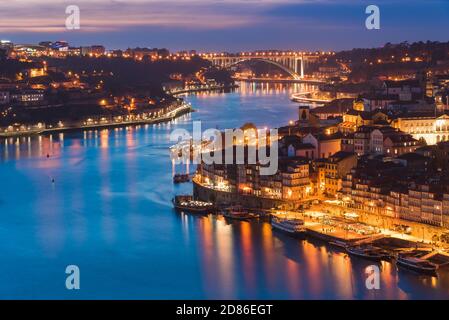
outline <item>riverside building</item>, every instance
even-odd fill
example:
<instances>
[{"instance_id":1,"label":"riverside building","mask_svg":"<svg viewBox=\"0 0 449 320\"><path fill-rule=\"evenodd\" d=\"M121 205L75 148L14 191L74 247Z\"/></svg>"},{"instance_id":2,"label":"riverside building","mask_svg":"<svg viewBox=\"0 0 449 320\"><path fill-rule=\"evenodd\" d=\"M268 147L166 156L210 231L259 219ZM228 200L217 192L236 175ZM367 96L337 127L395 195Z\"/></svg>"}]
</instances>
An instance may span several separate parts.
<instances>
[{"instance_id":1,"label":"riverside building","mask_svg":"<svg viewBox=\"0 0 449 320\"><path fill-rule=\"evenodd\" d=\"M211 164L201 163L198 167L194 180L194 192L197 197L203 200L213 201L219 204L232 204L237 203L256 208L263 208L267 209L280 206L292 208L298 207L301 201L309 199L313 196L313 184L310 178L310 168L308 159L300 157L288 157L284 158L280 158L278 170L275 175L260 175L261 164Z\"/></svg>"},{"instance_id":2,"label":"riverside building","mask_svg":"<svg viewBox=\"0 0 449 320\"><path fill-rule=\"evenodd\" d=\"M377 215L379 219L386 218L416 222L445 228L449 228L449 176L445 172L430 170L431 159L423 156L404 157L405 161L401 161L401 157L395 160L377 157L365 158L359 162L358 166L345 176L339 196L349 208L357 209Z\"/></svg>"}]
</instances>

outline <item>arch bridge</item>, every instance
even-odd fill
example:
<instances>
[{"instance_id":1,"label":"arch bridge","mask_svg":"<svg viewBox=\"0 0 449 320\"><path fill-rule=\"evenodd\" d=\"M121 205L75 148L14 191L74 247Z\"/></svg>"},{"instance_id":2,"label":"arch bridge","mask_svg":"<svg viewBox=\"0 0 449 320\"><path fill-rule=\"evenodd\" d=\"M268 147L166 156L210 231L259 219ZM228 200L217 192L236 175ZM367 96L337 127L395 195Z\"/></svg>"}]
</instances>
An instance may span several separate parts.
<instances>
[{"instance_id":1,"label":"arch bridge","mask_svg":"<svg viewBox=\"0 0 449 320\"><path fill-rule=\"evenodd\" d=\"M319 56L318 54L288 53L271 52L267 53L262 52L262 53L257 52L255 53L225 54L204 54L203 58L211 61L214 66L218 66L224 68L229 68L243 62L250 61L262 61L276 66L286 72L296 80L300 80L304 78L305 68L307 64L318 60Z\"/></svg>"}]
</instances>

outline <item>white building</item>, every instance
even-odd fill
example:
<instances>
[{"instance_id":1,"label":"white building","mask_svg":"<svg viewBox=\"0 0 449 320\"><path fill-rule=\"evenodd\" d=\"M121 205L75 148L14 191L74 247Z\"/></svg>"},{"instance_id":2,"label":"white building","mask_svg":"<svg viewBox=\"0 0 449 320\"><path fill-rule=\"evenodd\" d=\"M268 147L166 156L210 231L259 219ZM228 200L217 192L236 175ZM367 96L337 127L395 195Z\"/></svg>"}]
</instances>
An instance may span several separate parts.
<instances>
[{"instance_id":1,"label":"white building","mask_svg":"<svg viewBox=\"0 0 449 320\"><path fill-rule=\"evenodd\" d=\"M11 94L10 99L12 101L23 103L34 103L39 102L44 100L44 95L43 91L37 90L31 90L29 91L25 91L17 93Z\"/></svg>"}]
</instances>

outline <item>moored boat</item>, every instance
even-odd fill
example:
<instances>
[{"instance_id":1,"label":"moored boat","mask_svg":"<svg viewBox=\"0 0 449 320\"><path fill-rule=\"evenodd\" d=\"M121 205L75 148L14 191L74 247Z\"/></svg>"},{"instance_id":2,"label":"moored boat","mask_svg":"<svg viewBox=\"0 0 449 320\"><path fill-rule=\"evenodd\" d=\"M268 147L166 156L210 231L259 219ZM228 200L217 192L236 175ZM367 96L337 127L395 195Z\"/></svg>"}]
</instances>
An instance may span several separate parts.
<instances>
[{"instance_id":1,"label":"moored boat","mask_svg":"<svg viewBox=\"0 0 449 320\"><path fill-rule=\"evenodd\" d=\"M227 208L223 211L223 215L225 218L237 220L247 220L254 219L258 217L256 214L252 213L240 206L236 206Z\"/></svg>"},{"instance_id":2,"label":"moored boat","mask_svg":"<svg viewBox=\"0 0 449 320\"><path fill-rule=\"evenodd\" d=\"M369 246L348 246L346 249L347 253L353 256L354 256L374 261L388 260L389 259L389 255L383 250L382 249Z\"/></svg>"},{"instance_id":3,"label":"moored boat","mask_svg":"<svg viewBox=\"0 0 449 320\"><path fill-rule=\"evenodd\" d=\"M329 244L337 248L346 250L347 246L348 248L348 243L344 241L338 240L334 240L336 241L330 241Z\"/></svg>"},{"instance_id":4,"label":"moored boat","mask_svg":"<svg viewBox=\"0 0 449 320\"><path fill-rule=\"evenodd\" d=\"M406 269L419 273L436 276L437 266L434 264L424 259L419 258L415 256L404 254L399 254L397 258L397 266Z\"/></svg>"},{"instance_id":5,"label":"moored boat","mask_svg":"<svg viewBox=\"0 0 449 320\"><path fill-rule=\"evenodd\" d=\"M190 181L190 177L189 174L175 174L173 178L173 182L177 184L178 183L188 182Z\"/></svg>"},{"instance_id":6,"label":"moored boat","mask_svg":"<svg viewBox=\"0 0 449 320\"><path fill-rule=\"evenodd\" d=\"M215 206L210 202L206 202L202 201L194 200L192 196L188 195L179 195L172 199L173 204L176 211L195 214L207 214L211 213L215 211Z\"/></svg>"},{"instance_id":7,"label":"moored boat","mask_svg":"<svg viewBox=\"0 0 449 320\"><path fill-rule=\"evenodd\" d=\"M287 218L275 216L272 216L271 220L271 224L273 228L295 236L302 235L305 233L304 222L302 219L296 218Z\"/></svg>"}]
</instances>

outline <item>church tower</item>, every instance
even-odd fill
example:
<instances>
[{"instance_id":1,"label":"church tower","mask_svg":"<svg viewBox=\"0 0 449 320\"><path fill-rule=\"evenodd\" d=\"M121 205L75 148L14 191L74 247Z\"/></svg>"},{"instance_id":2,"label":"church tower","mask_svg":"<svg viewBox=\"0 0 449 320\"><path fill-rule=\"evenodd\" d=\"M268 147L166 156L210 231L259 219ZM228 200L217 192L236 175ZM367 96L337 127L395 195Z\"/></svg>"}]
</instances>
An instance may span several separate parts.
<instances>
[{"instance_id":1,"label":"church tower","mask_svg":"<svg viewBox=\"0 0 449 320\"><path fill-rule=\"evenodd\" d=\"M302 127L318 127L319 125L319 118L314 114L310 112L310 107L308 106L299 106L298 111L298 125Z\"/></svg>"},{"instance_id":2,"label":"church tower","mask_svg":"<svg viewBox=\"0 0 449 320\"><path fill-rule=\"evenodd\" d=\"M310 108L307 106L299 106L298 111L299 118L299 122L309 122L310 118Z\"/></svg>"}]
</instances>

